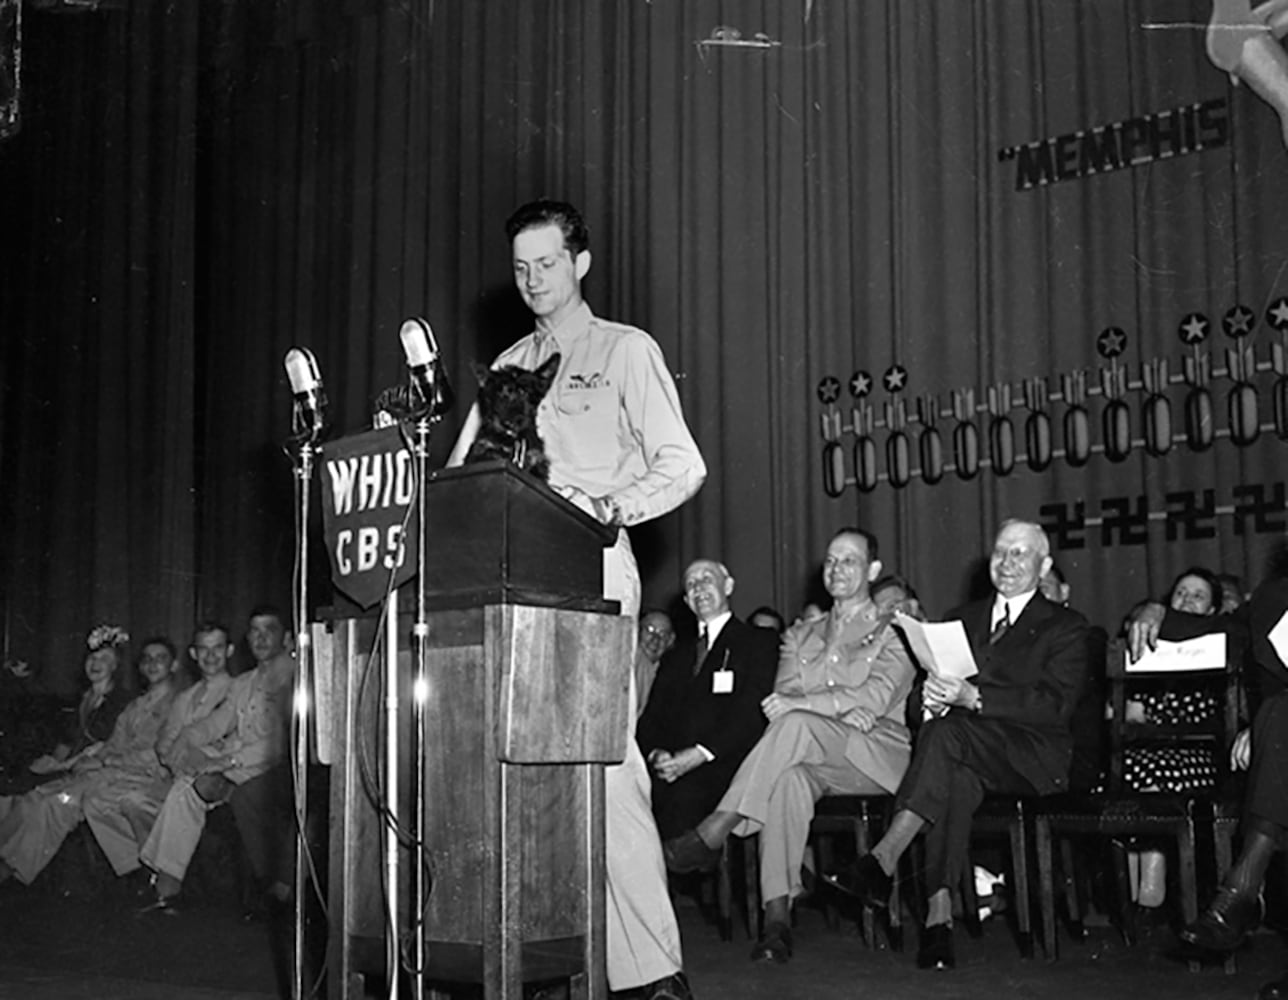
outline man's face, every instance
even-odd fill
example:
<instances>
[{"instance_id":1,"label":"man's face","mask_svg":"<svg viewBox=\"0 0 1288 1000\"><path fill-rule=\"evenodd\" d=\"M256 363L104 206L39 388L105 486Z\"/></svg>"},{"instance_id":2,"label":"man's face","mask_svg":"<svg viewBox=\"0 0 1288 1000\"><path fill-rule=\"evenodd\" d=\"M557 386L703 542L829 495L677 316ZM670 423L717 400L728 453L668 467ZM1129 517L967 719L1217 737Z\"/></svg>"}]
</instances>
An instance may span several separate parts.
<instances>
[{"instance_id":1,"label":"man's face","mask_svg":"<svg viewBox=\"0 0 1288 1000\"><path fill-rule=\"evenodd\" d=\"M265 663L280 654L285 649L285 629L281 621L274 615L258 615L251 618L247 635L247 643L253 658L258 663Z\"/></svg>"},{"instance_id":2,"label":"man's face","mask_svg":"<svg viewBox=\"0 0 1288 1000\"><path fill-rule=\"evenodd\" d=\"M710 621L729 609L728 599L733 589L733 581L718 564L704 559L690 565L684 575L685 602L700 621Z\"/></svg>"},{"instance_id":3,"label":"man's face","mask_svg":"<svg viewBox=\"0 0 1288 1000\"><path fill-rule=\"evenodd\" d=\"M581 304L580 280L589 268L589 253L585 251L575 257L565 245L562 231L555 223L524 230L514 237L512 245L512 260L515 282L523 301L536 316L555 327Z\"/></svg>"},{"instance_id":4,"label":"man's face","mask_svg":"<svg viewBox=\"0 0 1288 1000\"><path fill-rule=\"evenodd\" d=\"M675 635L671 622L665 614L651 613L644 616L640 623L639 638L640 647L646 658L652 662L657 662L674 643Z\"/></svg>"},{"instance_id":5,"label":"man's face","mask_svg":"<svg viewBox=\"0 0 1288 1000\"><path fill-rule=\"evenodd\" d=\"M139 669L149 686L154 685L169 676L173 665L173 658L168 648L160 643L150 643L144 647L141 655Z\"/></svg>"},{"instance_id":6,"label":"man's face","mask_svg":"<svg viewBox=\"0 0 1288 1000\"><path fill-rule=\"evenodd\" d=\"M226 673L228 662L233 653L233 648L223 630L216 630L198 633L189 651L203 677L210 678Z\"/></svg>"},{"instance_id":7,"label":"man's face","mask_svg":"<svg viewBox=\"0 0 1288 1000\"><path fill-rule=\"evenodd\" d=\"M871 579L875 574L868 551L866 539L857 535L844 534L833 539L828 547L823 567L823 580L825 588L835 601L866 597Z\"/></svg>"},{"instance_id":8,"label":"man's face","mask_svg":"<svg viewBox=\"0 0 1288 1000\"><path fill-rule=\"evenodd\" d=\"M914 618L920 617L922 612L918 600L911 597L900 585L892 584L882 588L879 592L872 596L879 614L892 614L897 611Z\"/></svg>"},{"instance_id":9,"label":"man's face","mask_svg":"<svg viewBox=\"0 0 1288 1000\"><path fill-rule=\"evenodd\" d=\"M1211 586L1207 580L1196 575L1187 574L1177 580L1170 597L1169 602L1171 609L1198 615L1208 615L1214 612L1214 600Z\"/></svg>"},{"instance_id":10,"label":"man's face","mask_svg":"<svg viewBox=\"0 0 1288 1000\"><path fill-rule=\"evenodd\" d=\"M998 592L1008 598L1036 590L1041 576L1050 567L1050 557L1043 552L1041 535L1030 525L1012 524L1007 526L998 534L990 559L990 575L992 583Z\"/></svg>"}]
</instances>

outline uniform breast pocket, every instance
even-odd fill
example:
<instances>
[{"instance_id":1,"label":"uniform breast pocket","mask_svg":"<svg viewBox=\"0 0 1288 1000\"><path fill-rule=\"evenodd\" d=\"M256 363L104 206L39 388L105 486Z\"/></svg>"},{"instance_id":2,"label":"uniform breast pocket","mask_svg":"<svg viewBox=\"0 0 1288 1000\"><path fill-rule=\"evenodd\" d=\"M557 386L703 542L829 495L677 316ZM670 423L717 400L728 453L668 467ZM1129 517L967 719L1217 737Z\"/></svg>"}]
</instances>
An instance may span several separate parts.
<instances>
[{"instance_id":1,"label":"uniform breast pocket","mask_svg":"<svg viewBox=\"0 0 1288 1000\"><path fill-rule=\"evenodd\" d=\"M561 386L553 401L562 434L572 438L582 460L596 456L615 454L617 442L618 404L617 394L612 387L572 389Z\"/></svg>"}]
</instances>

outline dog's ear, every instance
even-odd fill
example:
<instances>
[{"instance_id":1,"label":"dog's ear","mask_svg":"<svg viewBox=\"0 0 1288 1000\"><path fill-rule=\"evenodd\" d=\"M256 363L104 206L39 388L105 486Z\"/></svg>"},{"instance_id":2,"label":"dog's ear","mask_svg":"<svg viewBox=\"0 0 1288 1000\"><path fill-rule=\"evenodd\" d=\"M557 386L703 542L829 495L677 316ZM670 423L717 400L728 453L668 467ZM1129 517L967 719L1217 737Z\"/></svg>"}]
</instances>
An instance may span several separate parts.
<instances>
[{"instance_id":1,"label":"dog's ear","mask_svg":"<svg viewBox=\"0 0 1288 1000\"><path fill-rule=\"evenodd\" d=\"M555 353L536 369L535 374L540 378L542 385L542 393L548 390L556 375L561 361L561 353Z\"/></svg>"}]
</instances>

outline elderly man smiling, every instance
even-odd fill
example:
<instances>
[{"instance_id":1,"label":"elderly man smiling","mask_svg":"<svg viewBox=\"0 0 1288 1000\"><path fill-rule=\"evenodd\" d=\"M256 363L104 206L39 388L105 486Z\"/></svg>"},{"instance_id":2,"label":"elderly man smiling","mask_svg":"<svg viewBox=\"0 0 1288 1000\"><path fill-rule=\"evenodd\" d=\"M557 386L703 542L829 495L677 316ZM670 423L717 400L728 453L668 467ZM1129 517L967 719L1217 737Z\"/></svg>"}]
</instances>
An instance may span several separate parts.
<instances>
[{"instance_id":1,"label":"elderly man smiling","mask_svg":"<svg viewBox=\"0 0 1288 1000\"><path fill-rule=\"evenodd\" d=\"M1087 672L1087 623L1080 614L1052 603L1039 592L1040 579L1051 567L1049 540L1040 525L1011 519L1002 524L988 564L995 594L948 614L964 624L979 672L973 680L930 676L925 682L923 700L931 719L920 731L910 765L896 796L896 811L886 835L850 872L825 877L830 884L873 905L886 906L898 860L918 833L925 832L925 883L929 895L926 924L919 945L917 963L920 968L945 969L954 966L950 887L959 882L965 870L972 817L987 793L1046 794L1066 789L1073 750L1071 721Z\"/></svg>"}]
</instances>

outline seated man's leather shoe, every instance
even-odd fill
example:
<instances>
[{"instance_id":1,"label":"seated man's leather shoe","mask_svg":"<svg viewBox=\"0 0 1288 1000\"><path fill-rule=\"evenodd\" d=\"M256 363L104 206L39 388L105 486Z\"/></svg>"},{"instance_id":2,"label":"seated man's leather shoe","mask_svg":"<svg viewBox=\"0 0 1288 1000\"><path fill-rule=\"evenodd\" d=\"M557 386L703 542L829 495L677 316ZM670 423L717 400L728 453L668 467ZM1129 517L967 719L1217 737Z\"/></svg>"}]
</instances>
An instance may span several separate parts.
<instances>
[{"instance_id":1,"label":"seated man's leather shoe","mask_svg":"<svg viewBox=\"0 0 1288 1000\"><path fill-rule=\"evenodd\" d=\"M710 847L704 842L695 830L690 830L663 843L663 853L666 866L669 871L679 874L698 871L710 871L716 868L720 859L721 851Z\"/></svg>"},{"instance_id":2,"label":"seated man's leather shoe","mask_svg":"<svg viewBox=\"0 0 1288 1000\"><path fill-rule=\"evenodd\" d=\"M1193 922L1180 931L1179 937L1185 945L1198 949L1217 952L1231 952L1237 950L1260 922L1265 911L1261 897L1242 894L1230 889L1222 888L1207 909Z\"/></svg>"},{"instance_id":3,"label":"seated man's leather shoe","mask_svg":"<svg viewBox=\"0 0 1288 1000\"><path fill-rule=\"evenodd\" d=\"M644 987L640 994L641 1000L693 1000L693 996L685 974L681 971L654 982Z\"/></svg>"},{"instance_id":4,"label":"seated man's leather shoe","mask_svg":"<svg viewBox=\"0 0 1288 1000\"><path fill-rule=\"evenodd\" d=\"M1288 974L1280 979L1263 985L1257 995L1257 1000L1288 1000Z\"/></svg>"},{"instance_id":5,"label":"seated man's leather shoe","mask_svg":"<svg viewBox=\"0 0 1288 1000\"><path fill-rule=\"evenodd\" d=\"M948 924L939 924L921 928L916 964L919 969L946 970L955 968L955 958L953 945L952 926Z\"/></svg>"},{"instance_id":6,"label":"seated man's leather shoe","mask_svg":"<svg viewBox=\"0 0 1288 1000\"><path fill-rule=\"evenodd\" d=\"M751 956L752 961L786 964L792 957L791 929L785 924L774 922L766 925L762 936L752 949Z\"/></svg>"},{"instance_id":7,"label":"seated man's leather shoe","mask_svg":"<svg viewBox=\"0 0 1288 1000\"><path fill-rule=\"evenodd\" d=\"M876 908L883 908L887 907L893 886L893 878L885 873L874 856L868 854L859 859L855 864L840 872L824 874L822 878L825 883L841 892L858 899L866 906Z\"/></svg>"}]
</instances>

